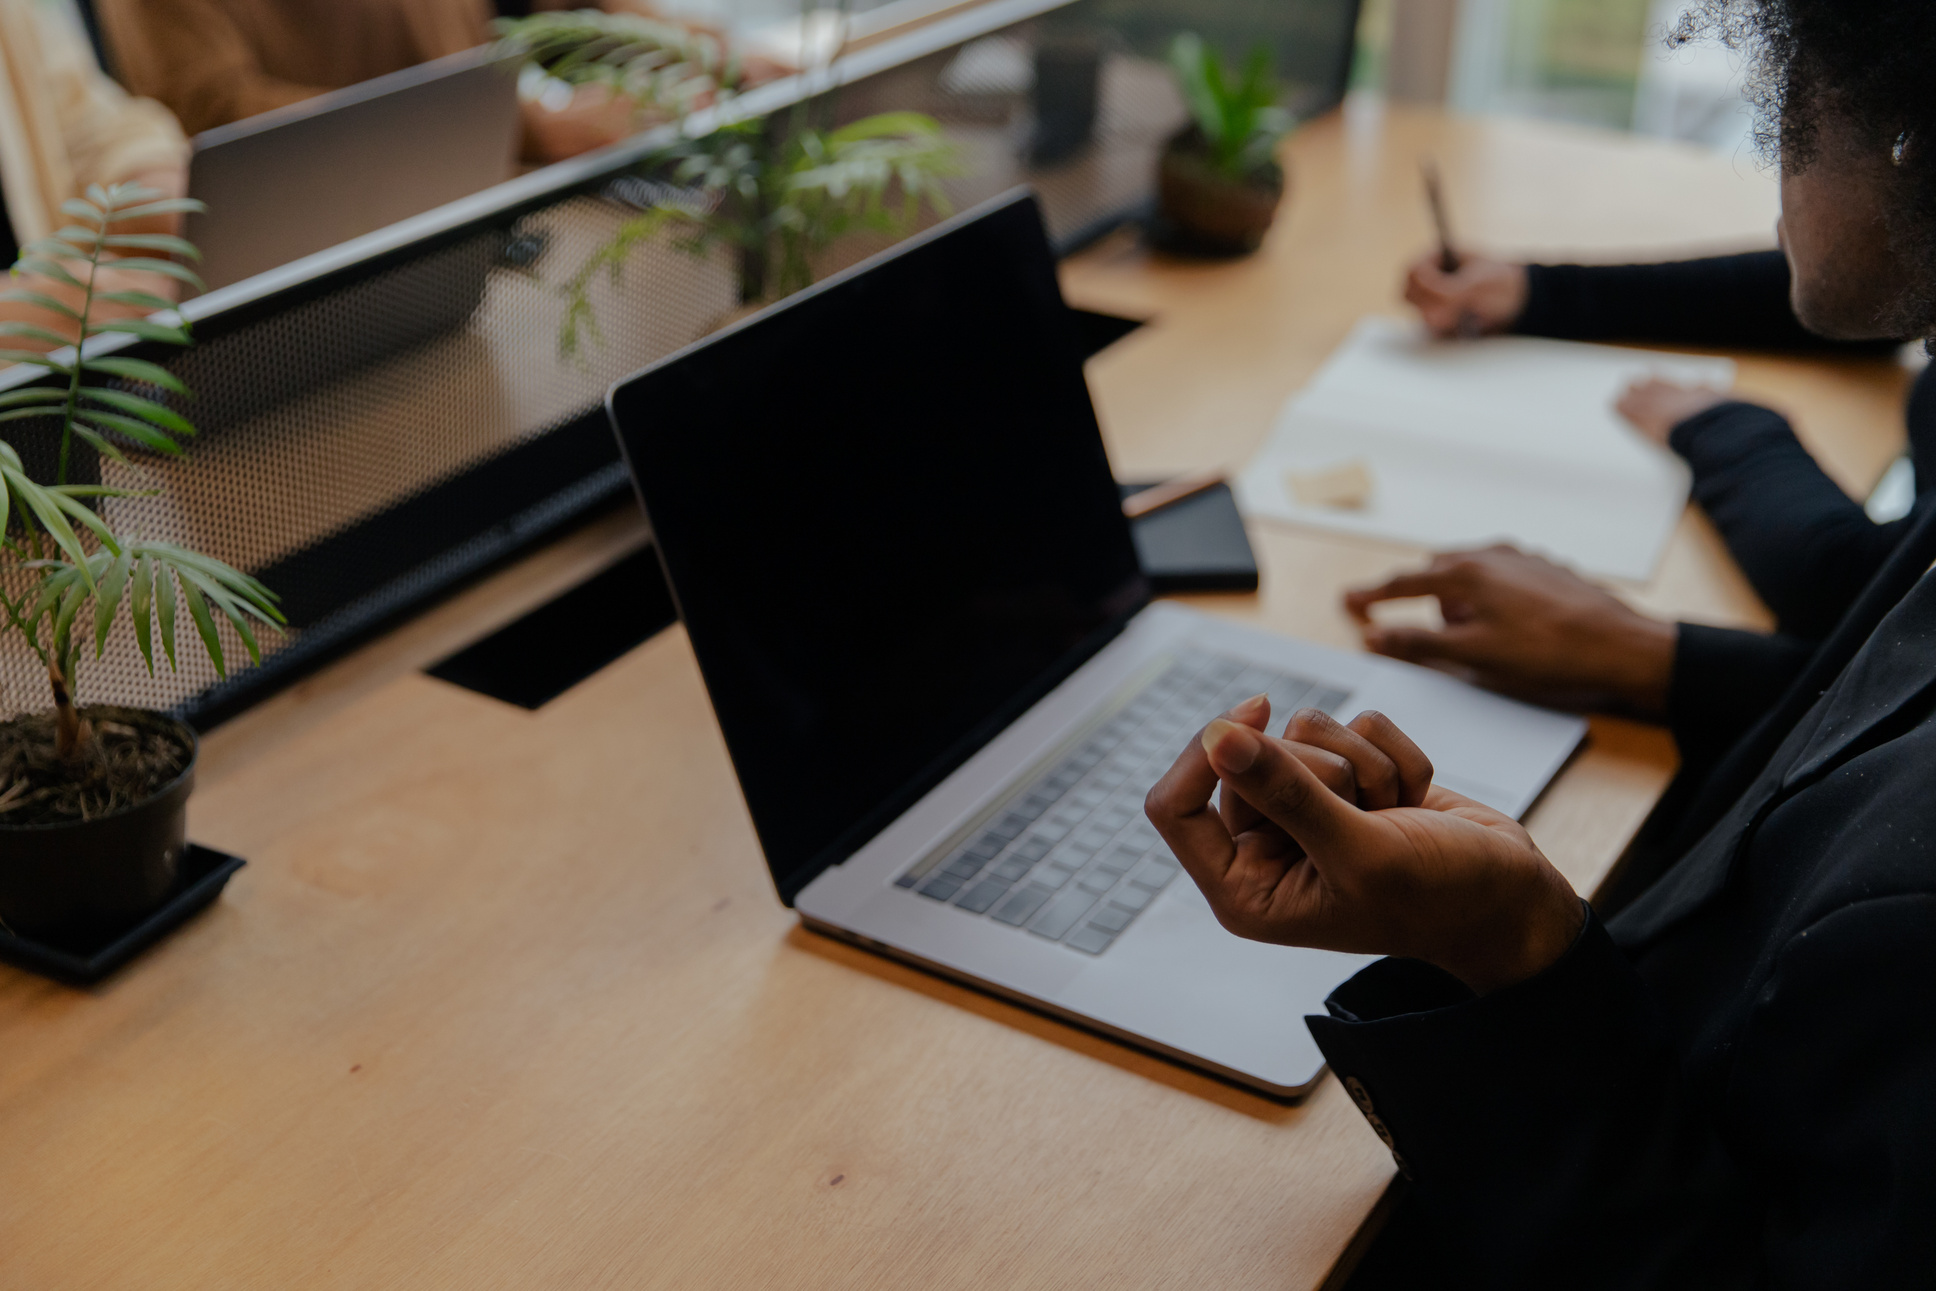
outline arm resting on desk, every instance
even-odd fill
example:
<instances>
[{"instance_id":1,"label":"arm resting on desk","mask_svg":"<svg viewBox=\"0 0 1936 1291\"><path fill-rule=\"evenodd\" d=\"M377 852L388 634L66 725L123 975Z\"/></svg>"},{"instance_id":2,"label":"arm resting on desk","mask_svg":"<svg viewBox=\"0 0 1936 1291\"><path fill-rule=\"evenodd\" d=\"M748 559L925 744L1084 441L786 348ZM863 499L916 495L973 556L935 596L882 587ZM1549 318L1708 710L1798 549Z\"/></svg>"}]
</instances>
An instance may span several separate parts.
<instances>
[{"instance_id":1,"label":"arm resting on desk","mask_svg":"<svg viewBox=\"0 0 1936 1291\"><path fill-rule=\"evenodd\" d=\"M1886 342L1837 343L1807 332L1795 317L1789 299L1790 270L1781 251L1767 251L1675 262L1603 266L1528 265L1527 300L1511 331L1570 340L1620 340L1765 349L1830 348L1872 353L1892 347Z\"/></svg>"},{"instance_id":2,"label":"arm resting on desk","mask_svg":"<svg viewBox=\"0 0 1936 1291\"><path fill-rule=\"evenodd\" d=\"M1751 404L1729 401L1688 419L1674 428L1668 443L1693 467L1693 498L1710 516L1756 591L1775 613L1782 632L1817 641L1829 633L1899 541L1911 519L1876 525L1821 469L1779 414Z\"/></svg>"},{"instance_id":3,"label":"arm resting on desk","mask_svg":"<svg viewBox=\"0 0 1936 1291\"><path fill-rule=\"evenodd\" d=\"M1670 681L1665 715L1685 767L1704 768L1712 765L1772 707L1801 672L1815 651L1815 643L1780 634L1769 634L1681 622L1677 627L1673 671Z\"/></svg>"},{"instance_id":4,"label":"arm resting on desk","mask_svg":"<svg viewBox=\"0 0 1936 1291\"><path fill-rule=\"evenodd\" d=\"M1382 960L1343 985L1310 1026L1332 1067L1394 1149L1435 1229L1459 1245L1447 1253L1485 1286L1850 1288L1915 1283L1936 1260L1926 1226L1906 1218L1931 1200L1936 1148L1923 1092L1936 1077L1936 1054L1921 1022L1936 969L1936 944L1927 936L1936 901L1918 894L1861 903L1830 914L1781 949L1737 1038L1724 1098L1695 1090L1683 1075L1683 1059L1640 973L1593 919L1566 955L1536 978L1477 999L1440 971L1414 961Z\"/></svg>"}]
</instances>

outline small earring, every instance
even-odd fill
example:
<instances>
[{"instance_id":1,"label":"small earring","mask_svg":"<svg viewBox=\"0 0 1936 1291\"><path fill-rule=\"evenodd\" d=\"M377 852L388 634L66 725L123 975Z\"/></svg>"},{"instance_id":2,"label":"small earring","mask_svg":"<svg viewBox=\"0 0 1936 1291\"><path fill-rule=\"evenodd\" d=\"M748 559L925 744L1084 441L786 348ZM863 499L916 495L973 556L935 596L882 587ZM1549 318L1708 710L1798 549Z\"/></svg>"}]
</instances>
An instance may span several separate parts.
<instances>
[{"instance_id":1,"label":"small earring","mask_svg":"<svg viewBox=\"0 0 1936 1291\"><path fill-rule=\"evenodd\" d=\"M1898 135L1892 147L1891 154L1893 164L1898 167L1903 165L1911 136L1909 131L1905 130Z\"/></svg>"}]
</instances>

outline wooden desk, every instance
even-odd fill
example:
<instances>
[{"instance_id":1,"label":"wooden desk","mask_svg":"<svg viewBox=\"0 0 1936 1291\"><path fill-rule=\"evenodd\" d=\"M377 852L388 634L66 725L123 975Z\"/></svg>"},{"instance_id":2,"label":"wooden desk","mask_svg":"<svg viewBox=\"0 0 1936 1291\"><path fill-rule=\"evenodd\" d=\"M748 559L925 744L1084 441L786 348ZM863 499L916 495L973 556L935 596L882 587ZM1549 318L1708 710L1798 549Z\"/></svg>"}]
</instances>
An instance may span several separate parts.
<instances>
[{"instance_id":1,"label":"wooden desk","mask_svg":"<svg viewBox=\"0 0 1936 1291\"><path fill-rule=\"evenodd\" d=\"M557 545L219 730L207 741L193 833L251 859L218 906L109 985L81 993L0 969L0 1286L36 1288L1045 1287L1311 1287L1322 1281L1387 1186L1391 1161L1334 1083L1292 1108L802 932L774 899L684 637L672 629L533 715L424 678L414 669L575 581L641 536L622 516ZM1751 170L1673 148L1535 125L1479 125L1359 109L1298 136L1289 216L1260 258L1216 268L1164 266L1112 244L1067 268L1076 300L1160 318L1096 362L1092 376L1119 469L1127 475L1242 462L1274 412L1359 313L1387 305L1400 260L1427 241L1412 168L1420 151L1438 153L1469 238L1538 250L1765 240L1772 198ZM1603 871L1668 775L1672 753L1658 731L1607 721L1532 817L1532 830L1582 887ZM1899 439L1900 377L1887 364L1751 363L1742 382L1795 408L1842 480L1866 485ZM1201 604L1335 644L1351 644L1335 593L1416 553L1342 538L1259 529L1265 592ZM1755 621L1759 612L1699 521L1689 520L1644 602L1724 620Z\"/></svg>"}]
</instances>

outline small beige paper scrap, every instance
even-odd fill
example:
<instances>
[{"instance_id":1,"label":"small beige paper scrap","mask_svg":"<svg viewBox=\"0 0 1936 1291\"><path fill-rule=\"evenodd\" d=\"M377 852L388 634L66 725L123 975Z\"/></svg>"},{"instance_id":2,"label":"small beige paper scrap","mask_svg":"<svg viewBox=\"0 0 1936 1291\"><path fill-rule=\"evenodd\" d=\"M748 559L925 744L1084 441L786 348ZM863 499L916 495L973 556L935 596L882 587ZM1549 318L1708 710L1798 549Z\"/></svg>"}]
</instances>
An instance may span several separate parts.
<instances>
[{"instance_id":1,"label":"small beige paper scrap","mask_svg":"<svg viewBox=\"0 0 1936 1291\"><path fill-rule=\"evenodd\" d=\"M1319 470L1304 472L1287 470L1285 477L1288 488L1300 505L1338 509L1361 509L1369 503L1374 481L1364 460L1353 458Z\"/></svg>"}]
</instances>

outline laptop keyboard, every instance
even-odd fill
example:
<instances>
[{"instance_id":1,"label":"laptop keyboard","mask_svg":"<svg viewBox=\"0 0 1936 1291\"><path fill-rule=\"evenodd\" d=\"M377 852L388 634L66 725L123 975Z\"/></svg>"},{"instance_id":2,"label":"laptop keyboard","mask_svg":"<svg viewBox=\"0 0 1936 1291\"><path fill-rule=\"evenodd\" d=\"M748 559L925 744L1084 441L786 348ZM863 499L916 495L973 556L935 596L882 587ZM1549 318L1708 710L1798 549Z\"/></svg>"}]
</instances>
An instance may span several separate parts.
<instances>
[{"instance_id":1,"label":"laptop keyboard","mask_svg":"<svg viewBox=\"0 0 1936 1291\"><path fill-rule=\"evenodd\" d=\"M1298 709L1316 707L1335 714L1351 692L1308 678L1201 651L1188 651L1175 658L1154 680L1132 694L1048 770L1002 801L966 839L925 858L896 879L896 885L974 916L988 917L1092 955L1103 953L1178 875L1181 869L1143 813L1143 799L1194 732L1241 700L1261 692L1269 695L1274 725Z\"/></svg>"}]
</instances>

